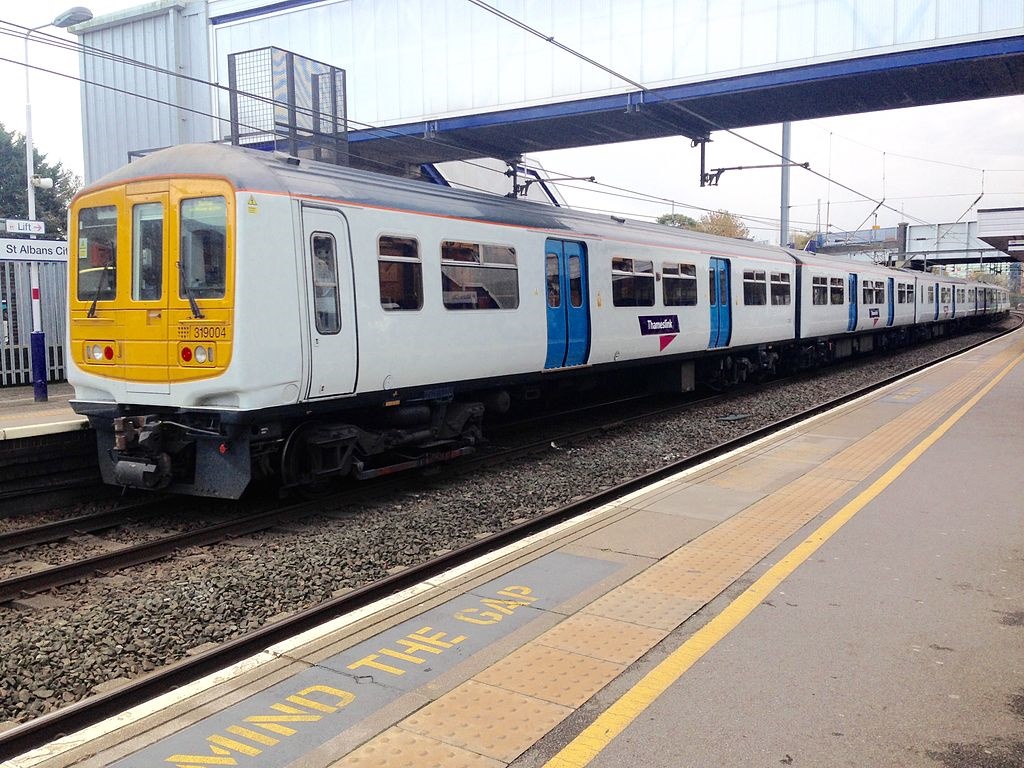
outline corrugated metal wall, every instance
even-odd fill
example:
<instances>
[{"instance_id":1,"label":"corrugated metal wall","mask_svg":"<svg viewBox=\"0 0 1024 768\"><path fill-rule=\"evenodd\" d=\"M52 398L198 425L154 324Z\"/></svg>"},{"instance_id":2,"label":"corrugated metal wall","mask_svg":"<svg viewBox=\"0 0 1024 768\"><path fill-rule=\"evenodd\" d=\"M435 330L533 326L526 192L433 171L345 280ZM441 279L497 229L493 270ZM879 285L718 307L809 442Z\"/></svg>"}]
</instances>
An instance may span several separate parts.
<instances>
[{"instance_id":1,"label":"corrugated metal wall","mask_svg":"<svg viewBox=\"0 0 1024 768\"><path fill-rule=\"evenodd\" d=\"M0 386L27 385L32 384L32 374L30 341L33 327L30 270L32 262L0 260L0 298L5 308L0 326ZM46 343L46 366L48 382L66 379L65 356L67 263L51 262L38 262L41 303L41 321Z\"/></svg>"},{"instance_id":2,"label":"corrugated metal wall","mask_svg":"<svg viewBox=\"0 0 1024 768\"><path fill-rule=\"evenodd\" d=\"M80 61L82 76L86 83L82 88L85 177L90 182L128 162L128 152L212 139L213 133L211 113L212 95L208 86L143 67L126 65L115 58L81 54ZM162 69L198 78L204 82L209 80L207 16L205 2L170 2L163 0L135 11L108 17L100 26L89 26L80 38L83 44ZM91 83L101 83L113 88L100 87ZM149 98L139 98L131 94L142 94Z\"/></svg>"}]
</instances>

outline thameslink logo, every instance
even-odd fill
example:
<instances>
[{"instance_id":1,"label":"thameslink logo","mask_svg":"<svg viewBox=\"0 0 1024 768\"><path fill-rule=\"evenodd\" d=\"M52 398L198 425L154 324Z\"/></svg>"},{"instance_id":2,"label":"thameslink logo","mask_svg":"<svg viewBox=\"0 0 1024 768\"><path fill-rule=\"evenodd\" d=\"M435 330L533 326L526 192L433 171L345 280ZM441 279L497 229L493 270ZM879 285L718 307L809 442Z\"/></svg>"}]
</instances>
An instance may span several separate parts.
<instances>
[{"instance_id":1,"label":"thameslink logo","mask_svg":"<svg viewBox=\"0 0 1024 768\"><path fill-rule=\"evenodd\" d=\"M663 316L639 316L639 320L641 335L653 335L672 334L679 333L680 329L679 323L677 315L667 315Z\"/></svg>"}]
</instances>

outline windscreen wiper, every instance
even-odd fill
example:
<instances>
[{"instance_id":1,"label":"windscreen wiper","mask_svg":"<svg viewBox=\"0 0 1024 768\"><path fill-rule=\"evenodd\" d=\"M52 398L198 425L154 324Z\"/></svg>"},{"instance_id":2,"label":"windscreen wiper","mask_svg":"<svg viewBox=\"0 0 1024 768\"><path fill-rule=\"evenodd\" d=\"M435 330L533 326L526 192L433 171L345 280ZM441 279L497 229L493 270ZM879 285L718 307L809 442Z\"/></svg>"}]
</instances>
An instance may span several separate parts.
<instances>
[{"instance_id":1,"label":"windscreen wiper","mask_svg":"<svg viewBox=\"0 0 1024 768\"><path fill-rule=\"evenodd\" d=\"M204 316L200 310L192 291L187 282L183 265L180 259L177 264L181 280L182 287L185 292L188 299L193 317L202 320Z\"/></svg>"},{"instance_id":2,"label":"windscreen wiper","mask_svg":"<svg viewBox=\"0 0 1024 768\"><path fill-rule=\"evenodd\" d=\"M87 317L91 318L95 317L98 300L105 287L108 273L111 269L111 264L106 264L103 268L91 305L87 313Z\"/></svg>"}]
</instances>

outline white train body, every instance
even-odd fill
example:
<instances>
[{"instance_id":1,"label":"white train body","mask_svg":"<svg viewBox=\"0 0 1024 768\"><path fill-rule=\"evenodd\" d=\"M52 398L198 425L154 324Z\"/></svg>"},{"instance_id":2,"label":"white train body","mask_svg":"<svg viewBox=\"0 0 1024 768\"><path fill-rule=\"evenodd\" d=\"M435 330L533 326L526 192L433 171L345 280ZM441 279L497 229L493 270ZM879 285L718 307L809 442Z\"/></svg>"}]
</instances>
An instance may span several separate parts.
<instances>
[{"instance_id":1,"label":"white train body","mask_svg":"<svg viewBox=\"0 0 1024 768\"><path fill-rule=\"evenodd\" d=\"M801 366L942 333L953 327L1006 313L1010 300L1005 289L936 275L904 271L473 193L229 147L200 144L157 152L83 190L73 204L69 379L76 388L75 410L88 415L97 432L105 480L114 483L225 497L238 497L255 473L280 472L287 485L302 485L339 474L376 475L374 458L400 450L430 454L401 464L422 463L478 440L484 409L505 410L511 401L596 376L627 375L673 389L691 389L701 380L724 385L781 364ZM142 277L155 264L158 276Z\"/></svg>"}]
</instances>

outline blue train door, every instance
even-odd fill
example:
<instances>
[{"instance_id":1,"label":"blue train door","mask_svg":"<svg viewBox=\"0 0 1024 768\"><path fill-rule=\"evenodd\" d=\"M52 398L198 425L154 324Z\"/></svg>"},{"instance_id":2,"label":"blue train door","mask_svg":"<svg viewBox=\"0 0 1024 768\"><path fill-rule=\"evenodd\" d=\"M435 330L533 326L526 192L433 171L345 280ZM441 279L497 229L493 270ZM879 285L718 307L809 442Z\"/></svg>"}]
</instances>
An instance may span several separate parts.
<instances>
[{"instance_id":1,"label":"blue train door","mask_svg":"<svg viewBox=\"0 0 1024 768\"><path fill-rule=\"evenodd\" d=\"M887 297L888 313L887 326L891 326L894 324L895 306L894 283L894 278L887 278Z\"/></svg>"},{"instance_id":2,"label":"blue train door","mask_svg":"<svg viewBox=\"0 0 1024 768\"><path fill-rule=\"evenodd\" d=\"M587 268L585 246L579 242L548 239L545 246L545 272L547 307L547 353L545 369L558 368L585 364L588 360L590 336Z\"/></svg>"},{"instance_id":3,"label":"blue train door","mask_svg":"<svg viewBox=\"0 0 1024 768\"><path fill-rule=\"evenodd\" d=\"M721 258L710 258L709 266L710 327L709 348L727 347L731 337L731 306L729 276L729 261Z\"/></svg>"},{"instance_id":4,"label":"blue train door","mask_svg":"<svg viewBox=\"0 0 1024 768\"><path fill-rule=\"evenodd\" d=\"M857 299L857 275L849 272L848 279L848 332L852 332L856 330L858 320Z\"/></svg>"}]
</instances>

